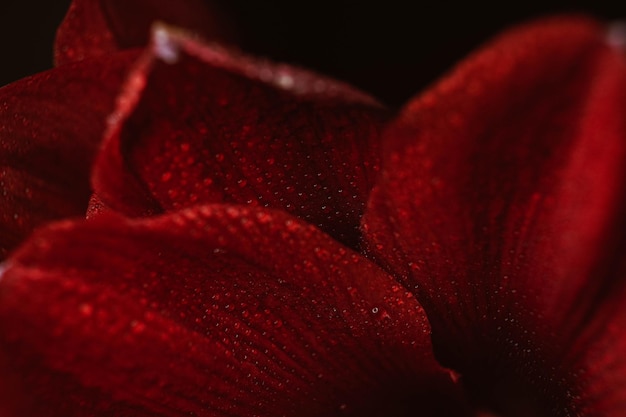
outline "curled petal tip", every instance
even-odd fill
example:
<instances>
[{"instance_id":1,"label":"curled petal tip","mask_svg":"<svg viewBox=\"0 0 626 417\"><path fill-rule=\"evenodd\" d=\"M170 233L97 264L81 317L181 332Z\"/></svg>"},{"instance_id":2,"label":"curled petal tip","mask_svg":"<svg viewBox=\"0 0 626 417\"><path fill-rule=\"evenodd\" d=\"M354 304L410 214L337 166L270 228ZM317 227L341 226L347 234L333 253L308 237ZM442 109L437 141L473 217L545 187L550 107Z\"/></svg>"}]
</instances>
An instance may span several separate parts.
<instances>
[{"instance_id":1,"label":"curled petal tip","mask_svg":"<svg viewBox=\"0 0 626 417\"><path fill-rule=\"evenodd\" d=\"M606 41L609 45L626 51L626 20L619 20L611 23L608 27L606 34Z\"/></svg>"}]
</instances>

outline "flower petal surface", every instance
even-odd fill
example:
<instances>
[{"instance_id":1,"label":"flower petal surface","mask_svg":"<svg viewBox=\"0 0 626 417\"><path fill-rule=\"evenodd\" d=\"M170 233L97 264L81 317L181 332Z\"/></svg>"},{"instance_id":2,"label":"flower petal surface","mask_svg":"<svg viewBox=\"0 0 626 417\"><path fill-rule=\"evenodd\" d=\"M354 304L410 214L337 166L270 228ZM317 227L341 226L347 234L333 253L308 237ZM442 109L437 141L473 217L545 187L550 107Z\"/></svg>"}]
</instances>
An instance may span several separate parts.
<instances>
[{"instance_id":1,"label":"flower petal surface","mask_svg":"<svg viewBox=\"0 0 626 417\"><path fill-rule=\"evenodd\" d=\"M379 268L310 225L280 211L210 204L163 216L132 220L108 214L86 222L66 221L39 231L10 259L0 281L0 346L14 367L12 386L28 383L35 398L13 407L25 416L47 409L46 415L131 415L134 408L138 415L256 416L387 415L399 410L421 411L426 415L462 415L463 406L448 374L432 357L428 322L416 299Z\"/></svg>"},{"instance_id":2,"label":"flower petal surface","mask_svg":"<svg viewBox=\"0 0 626 417\"><path fill-rule=\"evenodd\" d=\"M378 144L380 127L387 118L387 112L371 98L345 85L293 67L274 64L244 56L212 44L204 44L174 30L162 27L155 29L151 50L130 77L125 93L121 96L113 124L96 164L93 179L94 190L106 205L132 216L175 210L199 203L218 202L246 204L283 209L310 222L345 243L352 244L358 240L359 221L378 168Z\"/></svg>"},{"instance_id":3,"label":"flower petal surface","mask_svg":"<svg viewBox=\"0 0 626 417\"><path fill-rule=\"evenodd\" d=\"M123 49L144 46L148 43L151 25L157 21L176 25L207 37L225 40L232 38L232 33L223 16L210 1L200 0L73 0L63 21L58 30L55 42L55 64L60 65L89 57L107 54Z\"/></svg>"},{"instance_id":4,"label":"flower petal surface","mask_svg":"<svg viewBox=\"0 0 626 417\"><path fill-rule=\"evenodd\" d=\"M612 269L606 269L607 276L602 276L605 280L609 278L612 284L603 293L602 301L587 321L585 326L572 344L564 361L570 369L574 369L579 377L578 395L575 400L581 415L593 417L597 416L620 417L626 408L626 360L623 353L626 349L626 279L626 268L623 260L624 246L622 241L620 260L611 265Z\"/></svg>"},{"instance_id":5,"label":"flower petal surface","mask_svg":"<svg viewBox=\"0 0 626 417\"><path fill-rule=\"evenodd\" d=\"M133 51L109 57L105 60L97 59L38 74L24 79L0 89L0 184L2 195L0 202L0 257L2 257L38 225L56 218L81 215L85 211L90 194L89 177L90 167L105 128L106 117L113 109L116 92L123 80L124 74L137 54Z\"/></svg>"},{"instance_id":6,"label":"flower petal surface","mask_svg":"<svg viewBox=\"0 0 626 417\"><path fill-rule=\"evenodd\" d=\"M555 18L516 28L477 53L427 93L410 103L385 134L382 178L373 191L362 226L371 254L415 293L431 319L436 352L443 362L465 374L479 401L486 401L498 414L515 415L517 405L537 401L530 415L543 408L546 415L563 415L571 404L568 378L561 371L571 376L572 369L563 370L559 359L599 306L612 281L604 269L615 252L615 240L623 231L624 196L625 173L626 143L626 69L623 52L606 45L602 27L584 18Z\"/></svg>"}]
</instances>

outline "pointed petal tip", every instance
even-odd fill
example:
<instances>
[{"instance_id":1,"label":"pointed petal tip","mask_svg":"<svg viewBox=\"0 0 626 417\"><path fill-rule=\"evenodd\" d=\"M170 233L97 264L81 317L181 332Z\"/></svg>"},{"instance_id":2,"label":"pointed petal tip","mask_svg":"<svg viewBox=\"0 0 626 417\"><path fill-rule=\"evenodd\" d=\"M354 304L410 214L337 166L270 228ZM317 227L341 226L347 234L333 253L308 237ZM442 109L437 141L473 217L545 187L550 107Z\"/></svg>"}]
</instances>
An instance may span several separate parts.
<instances>
[{"instance_id":1,"label":"pointed petal tip","mask_svg":"<svg viewBox=\"0 0 626 417\"><path fill-rule=\"evenodd\" d=\"M66 15L57 32L55 43L55 64L58 65L100 55L104 55L117 51L145 46L150 40L150 28L153 22L163 21L201 35L209 39L216 39L230 43L236 41L237 35L229 23L228 17L212 2L201 0L176 1L172 0L111 0L105 1L73 0Z\"/></svg>"},{"instance_id":2,"label":"pointed petal tip","mask_svg":"<svg viewBox=\"0 0 626 417\"><path fill-rule=\"evenodd\" d=\"M215 42L185 28L158 21L151 26L151 54L169 64L177 63L181 53L193 56L209 65L241 75L251 80L256 80L288 93L309 98L318 97L340 97L344 100L349 98L353 102L384 109L384 105L374 97L351 86L345 82L327 77L310 70L294 65L282 63L276 63L266 57L249 55L231 44Z\"/></svg>"},{"instance_id":3,"label":"pointed petal tip","mask_svg":"<svg viewBox=\"0 0 626 417\"><path fill-rule=\"evenodd\" d=\"M180 47L178 42L173 38L171 34L174 29L170 26L161 22L156 22L152 25L151 32L151 45L154 55L166 63L171 64L178 62L180 54Z\"/></svg>"}]
</instances>

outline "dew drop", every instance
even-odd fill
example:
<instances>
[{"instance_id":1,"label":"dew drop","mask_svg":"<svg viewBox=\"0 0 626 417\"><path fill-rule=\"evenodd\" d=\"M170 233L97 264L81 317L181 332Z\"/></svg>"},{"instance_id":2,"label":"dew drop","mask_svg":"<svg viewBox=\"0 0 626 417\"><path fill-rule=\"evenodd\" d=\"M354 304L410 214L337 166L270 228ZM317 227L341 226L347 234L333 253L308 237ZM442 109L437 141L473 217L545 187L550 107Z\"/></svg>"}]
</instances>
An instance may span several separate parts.
<instances>
[{"instance_id":1,"label":"dew drop","mask_svg":"<svg viewBox=\"0 0 626 417\"><path fill-rule=\"evenodd\" d=\"M132 322L131 320L130 326L132 330L132 332L136 334L140 333L144 331L146 327L145 324L139 321L133 320Z\"/></svg>"},{"instance_id":2,"label":"dew drop","mask_svg":"<svg viewBox=\"0 0 626 417\"><path fill-rule=\"evenodd\" d=\"M93 312L93 306L87 303L83 303L79 305L79 310L82 315L87 316L91 316Z\"/></svg>"}]
</instances>

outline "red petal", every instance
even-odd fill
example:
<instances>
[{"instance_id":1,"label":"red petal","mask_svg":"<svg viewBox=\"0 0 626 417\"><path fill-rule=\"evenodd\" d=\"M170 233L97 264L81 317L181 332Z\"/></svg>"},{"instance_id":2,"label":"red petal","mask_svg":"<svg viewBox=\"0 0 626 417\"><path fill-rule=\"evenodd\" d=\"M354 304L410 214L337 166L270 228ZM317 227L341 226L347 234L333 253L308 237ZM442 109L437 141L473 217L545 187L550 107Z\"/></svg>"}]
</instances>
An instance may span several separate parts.
<instances>
[{"instance_id":1,"label":"red petal","mask_svg":"<svg viewBox=\"0 0 626 417\"><path fill-rule=\"evenodd\" d=\"M592 22L577 18L542 21L512 31L472 57L430 91L411 103L386 134L382 178L372 195L363 224L372 253L418 295L431 321L437 349L446 361L488 385L479 389L485 396L497 381L489 376L497 362L513 364L536 392L561 390L549 366L559 361L541 348L562 352L550 345L555 339L563 348L592 311L606 285L595 273L605 259L605 251L612 253L615 234L623 234L624 228L615 229L617 219L622 215L626 152L626 67L623 54L605 45L601 28Z\"/></svg>"},{"instance_id":2,"label":"red petal","mask_svg":"<svg viewBox=\"0 0 626 417\"><path fill-rule=\"evenodd\" d=\"M106 205L130 215L140 215L178 209L198 203L221 202L252 204L283 209L317 225L345 243L354 243L358 238L358 223L377 169L379 127L387 114L372 99L344 85L292 67L277 65L239 55L215 46L203 45L179 33L159 27L155 32L151 51L133 74L118 107L117 118L95 167L94 188Z\"/></svg>"},{"instance_id":3,"label":"red petal","mask_svg":"<svg viewBox=\"0 0 626 417\"><path fill-rule=\"evenodd\" d=\"M96 388L84 386L72 376L65 373L52 370L39 358L25 358L22 354L6 350L1 352L5 356L0 358L0 416L5 417L29 417L33 416L66 417L78 417L93 416L93 410L99 410L97 417L158 417L164 414L156 414L134 404L111 398L110 394ZM0 350L7 348L7 342L0 337Z\"/></svg>"},{"instance_id":4,"label":"red petal","mask_svg":"<svg viewBox=\"0 0 626 417\"><path fill-rule=\"evenodd\" d=\"M30 77L0 89L0 184L4 196L0 200L0 258L19 242L39 224L57 218L84 214L89 195L89 169L98 144L103 134L106 116L113 108L115 93L122 81L124 72L137 54L128 53L111 57L106 60L94 60L53 70Z\"/></svg>"},{"instance_id":5,"label":"red petal","mask_svg":"<svg viewBox=\"0 0 626 417\"><path fill-rule=\"evenodd\" d=\"M595 312L586 327L572 346L565 362L569 368L576 371L580 378L578 393L580 393L576 399L580 415L592 417L622 417L626 408L626 358L624 354L626 350L626 279L626 266L623 259L625 245L622 245L620 265L615 265L608 275L614 285L605 294L602 304Z\"/></svg>"},{"instance_id":6,"label":"red petal","mask_svg":"<svg viewBox=\"0 0 626 417\"><path fill-rule=\"evenodd\" d=\"M453 411L459 404L449 376L432 358L428 323L416 300L376 266L316 229L281 212L218 205L203 206L164 216L133 221L108 215L83 223L65 222L37 233L11 258L0 285L0 330L13 361L27 368L17 374L41 373L38 363L81 383L88 398L75 400L87 404L105 404L99 396L131 404L161 415L233 416L332 415L378 407L406 406L420 410ZM58 394L52 409L71 408L73 400L53 385L34 388ZM85 416L95 411L84 408Z\"/></svg>"},{"instance_id":7,"label":"red petal","mask_svg":"<svg viewBox=\"0 0 626 417\"><path fill-rule=\"evenodd\" d=\"M211 2L203 0L73 0L68 12L57 33L55 44L55 61L57 65L114 52L122 49L142 46L147 44L151 25L157 21L178 25L206 37L221 39L231 39L232 35L222 15Z\"/></svg>"},{"instance_id":8,"label":"red petal","mask_svg":"<svg viewBox=\"0 0 626 417\"><path fill-rule=\"evenodd\" d=\"M94 218L105 213L110 213L114 212L112 209L102 202L102 201L96 194L92 194L87 208L86 217L88 219Z\"/></svg>"}]
</instances>

